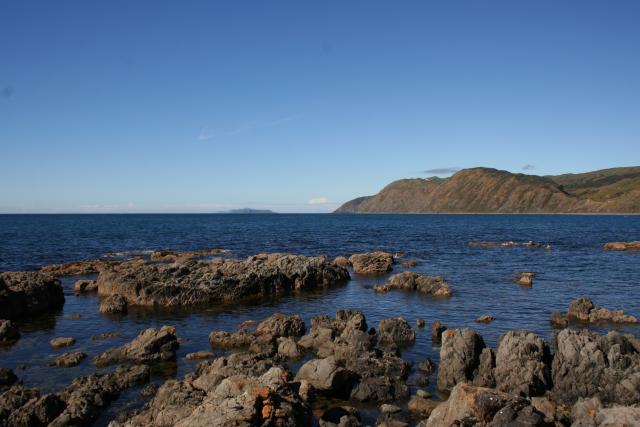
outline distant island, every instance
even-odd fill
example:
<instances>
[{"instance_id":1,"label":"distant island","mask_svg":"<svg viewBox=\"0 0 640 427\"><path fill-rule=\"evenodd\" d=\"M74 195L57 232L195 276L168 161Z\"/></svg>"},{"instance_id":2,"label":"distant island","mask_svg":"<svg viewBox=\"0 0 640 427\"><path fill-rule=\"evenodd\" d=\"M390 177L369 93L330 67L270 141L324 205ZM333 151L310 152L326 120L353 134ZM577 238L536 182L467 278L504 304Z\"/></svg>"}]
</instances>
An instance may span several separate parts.
<instances>
[{"instance_id":1,"label":"distant island","mask_svg":"<svg viewBox=\"0 0 640 427\"><path fill-rule=\"evenodd\" d=\"M271 210L266 209L262 209L240 208L242 209L234 209L227 211L222 212L220 213L239 214L274 214L278 213Z\"/></svg>"},{"instance_id":2,"label":"distant island","mask_svg":"<svg viewBox=\"0 0 640 427\"><path fill-rule=\"evenodd\" d=\"M552 176L543 176L520 174L489 168L480 167L460 170L449 178L432 177L428 178L404 179L392 182L375 195L359 197L345 203L337 209L335 213L630 213L635 214L640 213L640 167L622 167L577 174L567 174Z\"/></svg>"}]
</instances>

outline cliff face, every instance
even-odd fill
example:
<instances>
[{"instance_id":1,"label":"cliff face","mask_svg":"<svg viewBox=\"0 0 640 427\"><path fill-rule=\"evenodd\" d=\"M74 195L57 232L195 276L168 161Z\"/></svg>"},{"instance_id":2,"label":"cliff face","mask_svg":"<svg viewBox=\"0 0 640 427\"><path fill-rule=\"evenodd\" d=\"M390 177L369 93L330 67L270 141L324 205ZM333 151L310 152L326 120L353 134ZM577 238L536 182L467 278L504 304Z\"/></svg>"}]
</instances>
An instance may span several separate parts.
<instances>
[{"instance_id":1,"label":"cliff face","mask_svg":"<svg viewBox=\"0 0 640 427\"><path fill-rule=\"evenodd\" d=\"M610 169L582 174L571 174L556 176L541 176L518 174L487 168L476 168L461 170L449 178L405 179L391 183L374 196L362 197L349 201L335 211L339 213L390 212L443 213L640 213L640 167Z\"/></svg>"}]
</instances>

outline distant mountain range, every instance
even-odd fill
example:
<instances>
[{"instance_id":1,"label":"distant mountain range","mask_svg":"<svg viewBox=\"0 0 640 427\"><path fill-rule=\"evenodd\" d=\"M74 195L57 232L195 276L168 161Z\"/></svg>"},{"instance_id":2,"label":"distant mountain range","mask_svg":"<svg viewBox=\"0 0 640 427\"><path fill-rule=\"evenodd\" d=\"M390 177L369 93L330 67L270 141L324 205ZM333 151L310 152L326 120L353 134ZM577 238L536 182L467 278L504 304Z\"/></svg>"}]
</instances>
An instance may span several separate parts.
<instances>
[{"instance_id":1,"label":"distant mountain range","mask_svg":"<svg viewBox=\"0 0 640 427\"><path fill-rule=\"evenodd\" d=\"M479 167L462 170L447 178L404 179L392 182L375 195L356 198L344 204L334 212L341 213L640 213L640 167L625 167L608 169L585 173L542 176L512 173L507 171Z\"/></svg>"},{"instance_id":2,"label":"distant mountain range","mask_svg":"<svg viewBox=\"0 0 640 427\"><path fill-rule=\"evenodd\" d=\"M262 209L240 208L242 209L234 209L227 211L221 213L240 214L275 214L276 212L270 210Z\"/></svg>"}]
</instances>

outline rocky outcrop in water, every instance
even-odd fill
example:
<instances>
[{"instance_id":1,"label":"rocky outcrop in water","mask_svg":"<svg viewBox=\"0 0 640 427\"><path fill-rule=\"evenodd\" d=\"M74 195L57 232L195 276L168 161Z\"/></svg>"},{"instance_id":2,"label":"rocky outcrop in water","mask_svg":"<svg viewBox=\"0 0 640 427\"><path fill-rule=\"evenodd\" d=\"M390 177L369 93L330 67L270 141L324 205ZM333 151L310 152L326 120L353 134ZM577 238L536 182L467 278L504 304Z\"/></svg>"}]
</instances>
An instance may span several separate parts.
<instances>
[{"instance_id":1,"label":"rocky outcrop in water","mask_svg":"<svg viewBox=\"0 0 640 427\"><path fill-rule=\"evenodd\" d=\"M208 261L191 261L169 264L159 263L143 264L127 262L105 268L98 277L98 288L101 296L120 294L128 301L129 305L171 307L186 307L233 301L253 296L268 296L306 289L326 287L344 283L349 279L348 271L327 261L324 257L311 257L283 254L260 254L243 260L223 259L215 259Z\"/></svg>"},{"instance_id":2,"label":"rocky outcrop in water","mask_svg":"<svg viewBox=\"0 0 640 427\"><path fill-rule=\"evenodd\" d=\"M480 355L485 346L483 338L476 332L468 328L462 329L450 329L445 331L442 335L442 346L440 352L440 364L438 374L438 388L441 390L449 390L459 383L472 381L476 370L480 364Z\"/></svg>"},{"instance_id":3,"label":"rocky outcrop in water","mask_svg":"<svg viewBox=\"0 0 640 427\"><path fill-rule=\"evenodd\" d=\"M634 241L632 242L610 242L603 245L603 250L616 251L640 252L640 241Z\"/></svg>"},{"instance_id":4,"label":"rocky outcrop in water","mask_svg":"<svg viewBox=\"0 0 640 427\"><path fill-rule=\"evenodd\" d=\"M533 280L535 276L535 273L531 272L516 272L514 275L514 280L513 278L514 283L516 283L523 286L527 286L531 287L533 284Z\"/></svg>"},{"instance_id":5,"label":"rocky outcrop in water","mask_svg":"<svg viewBox=\"0 0 640 427\"><path fill-rule=\"evenodd\" d=\"M176 357L176 350L179 346L175 328L170 326L164 326L160 329L150 328L145 330L138 335L135 339L121 347L110 349L95 357L94 362L98 367L118 363L126 362L130 363L149 364L163 361L174 360Z\"/></svg>"},{"instance_id":6,"label":"rocky outcrop in water","mask_svg":"<svg viewBox=\"0 0 640 427\"><path fill-rule=\"evenodd\" d=\"M20 334L19 329L15 326L11 320L0 319L0 345L6 345L14 343L20 338Z\"/></svg>"},{"instance_id":7,"label":"rocky outcrop in water","mask_svg":"<svg viewBox=\"0 0 640 427\"><path fill-rule=\"evenodd\" d=\"M58 280L49 275L37 272L6 272L0 274L0 318L9 319L20 318L34 315L60 308L65 302L62 286Z\"/></svg>"},{"instance_id":8,"label":"rocky outcrop in water","mask_svg":"<svg viewBox=\"0 0 640 427\"><path fill-rule=\"evenodd\" d=\"M92 292L97 291L97 282L94 280L77 280L74 285L74 289L76 293Z\"/></svg>"},{"instance_id":9,"label":"rocky outcrop in water","mask_svg":"<svg viewBox=\"0 0 640 427\"><path fill-rule=\"evenodd\" d=\"M380 251L366 253L354 254L347 260L352 266L355 273L363 275L377 275L386 273L392 270L392 266L394 262L394 258L392 254Z\"/></svg>"},{"instance_id":10,"label":"rocky outcrop in water","mask_svg":"<svg viewBox=\"0 0 640 427\"><path fill-rule=\"evenodd\" d=\"M587 298L579 298L570 302L567 315L568 320L593 323L607 322L620 323L638 323L638 319L633 316L625 314L622 310L612 310L602 307L595 307L591 299Z\"/></svg>"},{"instance_id":11,"label":"rocky outcrop in water","mask_svg":"<svg viewBox=\"0 0 640 427\"><path fill-rule=\"evenodd\" d=\"M150 254L150 259L154 261L183 262L191 259L198 258L208 257L223 254L226 250L219 248L215 248L211 249L207 249L181 252L170 250L161 250L155 251Z\"/></svg>"},{"instance_id":12,"label":"rocky outcrop in water","mask_svg":"<svg viewBox=\"0 0 640 427\"><path fill-rule=\"evenodd\" d=\"M523 396L534 396L543 395L551 386L551 374L550 369L551 359L549 347L545 341L531 332L523 331L510 331L501 336L496 354L495 371L496 388L502 391Z\"/></svg>"},{"instance_id":13,"label":"rocky outcrop in water","mask_svg":"<svg viewBox=\"0 0 640 427\"><path fill-rule=\"evenodd\" d=\"M431 276L407 271L393 275L389 278L387 283L383 285L374 286L374 292L382 293L394 290L403 290L417 292L426 295L431 295L439 297L450 297L452 293L451 289L445 280L442 276Z\"/></svg>"},{"instance_id":14,"label":"rocky outcrop in water","mask_svg":"<svg viewBox=\"0 0 640 427\"><path fill-rule=\"evenodd\" d=\"M117 294L112 294L102 299L100 303L99 312L103 314L125 314L128 309L128 303L125 297L121 295Z\"/></svg>"},{"instance_id":15,"label":"rocky outcrop in water","mask_svg":"<svg viewBox=\"0 0 640 427\"><path fill-rule=\"evenodd\" d=\"M103 374L95 374L78 378L61 392L42 395L36 389L19 386L14 386L0 395L0 427L37 426L44 426L57 427L90 425L99 413L126 388L148 381L150 373L149 368L145 366L133 366L127 368L119 367L114 372Z\"/></svg>"},{"instance_id":16,"label":"rocky outcrop in water","mask_svg":"<svg viewBox=\"0 0 640 427\"><path fill-rule=\"evenodd\" d=\"M81 351L74 352L64 353L56 358L50 362L50 366L61 367L72 367L77 365L81 363L87 356L87 354Z\"/></svg>"}]
</instances>

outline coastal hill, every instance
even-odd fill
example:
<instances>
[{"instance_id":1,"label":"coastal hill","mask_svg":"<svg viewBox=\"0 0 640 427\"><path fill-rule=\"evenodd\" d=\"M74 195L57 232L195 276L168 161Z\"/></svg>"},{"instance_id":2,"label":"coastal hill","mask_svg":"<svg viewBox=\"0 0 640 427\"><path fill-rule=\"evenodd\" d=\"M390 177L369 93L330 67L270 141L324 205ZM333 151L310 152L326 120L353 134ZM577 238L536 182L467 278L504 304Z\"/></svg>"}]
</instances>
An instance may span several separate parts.
<instances>
[{"instance_id":1,"label":"coastal hill","mask_svg":"<svg viewBox=\"0 0 640 427\"><path fill-rule=\"evenodd\" d=\"M566 174L554 176L541 176L511 173L507 171L479 167L461 170L448 178L433 177L429 178L404 179L392 182L375 195L356 198L343 204L335 213L640 213L640 167L623 167L578 174Z\"/></svg>"}]
</instances>

